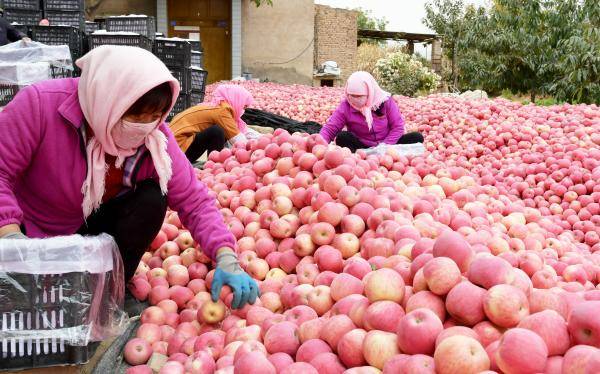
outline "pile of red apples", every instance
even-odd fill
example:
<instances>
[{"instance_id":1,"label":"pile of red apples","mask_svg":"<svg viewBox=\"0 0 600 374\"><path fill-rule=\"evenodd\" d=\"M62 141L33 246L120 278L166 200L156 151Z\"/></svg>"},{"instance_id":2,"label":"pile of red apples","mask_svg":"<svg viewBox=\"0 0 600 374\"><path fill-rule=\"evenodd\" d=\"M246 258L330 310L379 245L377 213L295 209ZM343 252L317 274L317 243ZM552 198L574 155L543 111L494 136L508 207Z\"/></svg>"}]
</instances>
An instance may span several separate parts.
<instances>
[{"instance_id":1,"label":"pile of red apples","mask_svg":"<svg viewBox=\"0 0 600 374\"><path fill-rule=\"evenodd\" d=\"M543 108L502 101L466 101L434 96L424 100L397 98L410 126L425 133L428 151L423 156L407 158L391 151L381 156L358 154L326 143L318 135L290 134L282 130L213 154L197 175L215 197L226 224L236 238L241 267L258 282L262 294L255 304L231 310L232 291L225 286L217 303L209 300L213 266L172 211L168 213L163 227L142 260L130 287L135 296L152 304L142 314L137 336L126 344L124 358L131 366L128 373L285 373L391 373L514 373L591 374L600 372L600 148L600 110L593 106L562 106Z\"/></svg>"}]
</instances>

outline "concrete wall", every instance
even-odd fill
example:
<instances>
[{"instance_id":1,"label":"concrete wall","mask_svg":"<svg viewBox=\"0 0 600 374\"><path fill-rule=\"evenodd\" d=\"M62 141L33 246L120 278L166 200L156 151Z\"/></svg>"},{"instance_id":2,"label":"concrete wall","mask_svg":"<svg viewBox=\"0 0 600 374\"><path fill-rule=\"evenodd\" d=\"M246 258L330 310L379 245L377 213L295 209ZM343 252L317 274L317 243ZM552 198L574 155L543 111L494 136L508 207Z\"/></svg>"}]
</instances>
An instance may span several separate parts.
<instances>
[{"instance_id":1,"label":"concrete wall","mask_svg":"<svg viewBox=\"0 0 600 374\"><path fill-rule=\"evenodd\" d=\"M343 83L353 71L354 64L357 52L357 12L344 9L333 8L323 5L315 5L315 40L314 59L315 67L319 66L326 61L335 61L341 69L341 75Z\"/></svg>"},{"instance_id":2,"label":"concrete wall","mask_svg":"<svg viewBox=\"0 0 600 374\"><path fill-rule=\"evenodd\" d=\"M86 14L89 19L111 15L132 14L144 14L156 17L156 1L148 0L85 0Z\"/></svg>"},{"instance_id":3,"label":"concrete wall","mask_svg":"<svg viewBox=\"0 0 600 374\"><path fill-rule=\"evenodd\" d=\"M273 0L273 6L263 5L257 8L250 0L242 0L242 70L253 74L254 78L266 79L282 83L295 83L311 85L313 73L315 15L314 0Z\"/></svg>"}]
</instances>

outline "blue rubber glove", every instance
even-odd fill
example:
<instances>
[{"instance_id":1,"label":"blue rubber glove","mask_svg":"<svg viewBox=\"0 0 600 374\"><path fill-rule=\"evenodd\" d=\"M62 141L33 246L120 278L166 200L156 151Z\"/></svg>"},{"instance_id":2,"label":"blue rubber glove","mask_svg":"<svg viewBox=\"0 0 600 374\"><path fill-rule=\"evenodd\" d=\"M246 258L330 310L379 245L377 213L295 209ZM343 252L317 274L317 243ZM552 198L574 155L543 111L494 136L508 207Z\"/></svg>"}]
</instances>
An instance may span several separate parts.
<instances>
[{"instance_id":1,"label":"blue rubber glove","mask_svg":"<svg viewBox=\"0 0 600 374\"><path fill-rule=\"evenodd\" d=\"M234 295L231 307L237 309L241 308L247 303L254 304L259 294L258 286L254 280L248 274L243 271L239 265L236 254L232 251L226 250L218 254L216 258L216 268L211 286L211 296L214 303L219 299L221 289L225 284L232 288Z\"/></svg>"}]
</instances>

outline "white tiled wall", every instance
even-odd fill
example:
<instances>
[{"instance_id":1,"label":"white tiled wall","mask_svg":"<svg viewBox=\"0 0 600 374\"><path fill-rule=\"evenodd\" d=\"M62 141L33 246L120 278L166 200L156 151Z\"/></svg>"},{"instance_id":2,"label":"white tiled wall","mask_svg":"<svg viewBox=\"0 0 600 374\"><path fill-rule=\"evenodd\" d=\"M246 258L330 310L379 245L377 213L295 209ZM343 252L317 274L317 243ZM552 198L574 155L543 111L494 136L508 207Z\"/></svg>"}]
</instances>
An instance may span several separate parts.
<instances>
[{"instance_id":1,"label":"white tiled wall","mask_svg":"<svg viewBox=\"0 0 600 374\"><path fill-rule=\"evenodd\" d=\"M167 0L157 0L157 31L163 33L167 35L168 28L167 9Z\"/></svg>"},{"instance_id":2,"label":"white tiled wall","mask_svg":"<svg viewBox=\"0 0 600 374\"><path fill-rule=\"evenodd\" d=\"M242 72L242 37L241 33L242 23L242 0L232 0L232 78L241 76Z\"/></svg>"}]
</instances>

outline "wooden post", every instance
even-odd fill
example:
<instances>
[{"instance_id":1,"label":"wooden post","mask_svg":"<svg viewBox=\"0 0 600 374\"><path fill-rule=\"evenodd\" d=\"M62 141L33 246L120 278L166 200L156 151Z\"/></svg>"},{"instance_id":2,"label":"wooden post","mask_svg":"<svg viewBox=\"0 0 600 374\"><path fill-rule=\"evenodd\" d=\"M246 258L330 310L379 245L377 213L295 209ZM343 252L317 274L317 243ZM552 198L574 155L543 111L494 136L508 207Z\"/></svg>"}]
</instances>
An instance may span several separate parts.
<instances>
[{"instance_id":1,"label":"wooden post","mask_svg":"<svg viewBox=\"0 0 600 374\"><path fill-rule=\"evenodd\" d=\"M414 41L412 40L408 40L407 48L409 56L414 54Z\"/></svg>"}]
</instances>

